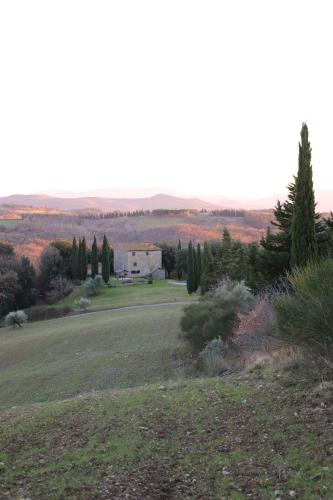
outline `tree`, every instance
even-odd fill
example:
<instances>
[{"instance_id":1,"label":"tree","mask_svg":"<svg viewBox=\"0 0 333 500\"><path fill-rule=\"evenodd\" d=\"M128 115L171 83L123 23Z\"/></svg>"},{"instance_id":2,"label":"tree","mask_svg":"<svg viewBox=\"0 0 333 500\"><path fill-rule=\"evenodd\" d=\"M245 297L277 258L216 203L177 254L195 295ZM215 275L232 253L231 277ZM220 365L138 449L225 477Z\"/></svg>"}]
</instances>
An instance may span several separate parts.
<instances>
[{"instance_id":1,"label":"tree","mask_svg":"<svg viewBox=\"0 0 333 500\"><path fill-rule=\"evenodd\" d=\"M87 276L87 250L85 237L83 237L81 244L80 264L80 270L81 278L82 280L86 280Z\"/></svg>"},{"instance_id":2,"label":"tree","mask_svg":"<svg viewBox=\"0 0 333 500\"><path fill-rule=\"evenodd\" d=\"M1 269L0 276L0 317L6 314L10 311L16 308L16 296L21 293L21 289L17 273L13 270L9 269Z\"/></svg>"},{"instance_id":3,"label":"tree","mask_svg":"<svg viewBox=\"0 0 333 500\"><path fill-rule=\"evenodd\" d=\"M295 188L295 198L291 229L291 266L304 266L310 261L315 260L318 255L318 246L316 238L316 224L315 201L313 186L311 158L311 150L307 125L303 123L301 131L301 140L299 148L298 173Z\"/></svg>"},{"instance_id":4,"label":"tree","mask_svg":"<svg viewBox=\"0 0 333 500\"><path fill-rule=\"evenodd\" d=\"M77 256L78 262L78 279L81 280L82 278L82 268L81 264L82 258L82 242L80 238L79 237L78 250L78 258Z\"/></svg>"},{"instance_id":5,"label":"tree","mask_svg":"<svg viewBox=\"0 0 333 500\"><path fill-rule=\"evenodd\" d=\"M14 257L14 250L13 246L9 243L5 241L0 241L0 256L9 257Z\"/></svg>"},{"instance_id":6,"label":"tree","mask_svg":"<svg viewBox=\"0 0 333 500\"><path fill-rule=\"evenodd\" d=\"M196 292L198 288L198 265L196 248L193 246L192 250L193 254L193 291Z\"/></svg>"},{"instance_id":7,"label":"tree","mask_svg":"<svg viewBox=\"0 0 333 500\"><path fill-rule=\"evenodd\" d=\"M79 251L76 238L74 235L72 246L71 265L72 278L75 280L79 280L80 278L80 272L79 255Z\"/></svg>"},{"instance_id":8,"label":"tree","mask_svg":"<svg viewBox=\"0 0 333 500\"><path fill-rule=\"evenodd\" d=\"M94 235L93 245L92 243L91 262L91 275L93 279L97 274L98 276L98 252L96 238Z\"/></svg>"},{"instance_id":9,"label":"tree","mask_svg":"<svg viewBox=\"0 0 333 500\"><path fill-rule=\"evenodd\" d=\"M59 276L64 276L64 263L62 258L58 249L51 245L50 245L44 249L40 257L39 266L38 285L42 292L47 292L50 286L50 282L55 278Z\"/></svg>"},{"instance_id":10,"label":"tree","mask_svg":"<svg viewBox=\"0 0 333 500\"><path fill-rule=\"evenodd\" d=\"M222 278L229 275L230 273L232 262L232 252L233 254L232 248L233 242L229 230L225 227L223 231L223 236L221 245L220 256L220 261L216 267L217 270Z\"/></svg>"},{"instance_id":11,"label":"tree","mask_svg":"<svg viewBox=\"0 0 333 500\"><path fill-rule=\"evenodd\" d=\"M197 283L198 287L199 287L201 283L202 265L202 260L201 247L199 242L197 245L197 253L196 251L197 257Z\"/></svg>"},{"instance_id":12,"label":"tree","mask_svg":"<svg viewBox=\"0 0 333 500\"><path fill-rule=\"evenodd\" d=\"M204 242L203 254L202 259L201 285L201 293L202 295L209 291L209 290L215 281L215 277L213 275L213 259L210 248L207 242Z\"/></svg>"},{"instance_id":13,"label":"tree","mask_svg":"<svg viewBox=\"0 0 333 500\"><path fill-rule=\"evenodd\" d=\"M190 241L188 246L187 259L187 290L189 294L192 294L195 290L194 291L195 284L194 279L194 272L193 251L193 246L191 241Z\"/></svg>"},{"instance_id":14,"label":"tree","mask_svg":"<svg viewBox=\"0 0 333 500\"><path fill-rule=\"evenodd\" d=\"M29 307L35 303L35 299L36 297L34 291L36 284L36 273L34 268L30 261L27 257L23 256L17 260L16 270L20 287L18 292L16 295L16 307L21 308L25 308Z\"/></svg>"},{"instance_id":15,"label":"tree","mask_svg":"<svg viewBox=\"0 0 333 500\"><path fill-rule=\"evenodd\" d=\"M166 274L167 278L170 278L171 273L175 270L176 264L176 251L175 247L171 245L166 242L162 242L157 245L162 249L162 267L166 270Z\"/></svg>"},{"instance_id":16,"label":"tree","mask_svg":"<svg viewBox=\"0 0 333 500\"><path fill-rule=\"evenodd\" d=\"M102 276L104 280L105 283L108 283L110 276L110 252L109 245L105 234L103 238L102 253Z\"/></svg>"},{"instance_id":17,"label":"tree","mask_svg":"<svg viewBox=\"0 0 333 500\"><path fill-rule=\"evenodd\" d=\"M63 239L59 239L50 243L50 245L56 248L59 252L63 260L64 270L65 275L67 279L72 279L72 244L67 240Z\"/></svg>"},{"instance_id":18,"label":"tree","mask_svg":"<svg viewBox=\"0 0 333 500\"><path fill-rule=\"evenodd\" d=\"M182 259L181 261L182 255L182 250L181 243L180 239L179 239L176 252L176 267L177 279L180 280L182 279L183 274Z\"/></svg>"}]
</instances>

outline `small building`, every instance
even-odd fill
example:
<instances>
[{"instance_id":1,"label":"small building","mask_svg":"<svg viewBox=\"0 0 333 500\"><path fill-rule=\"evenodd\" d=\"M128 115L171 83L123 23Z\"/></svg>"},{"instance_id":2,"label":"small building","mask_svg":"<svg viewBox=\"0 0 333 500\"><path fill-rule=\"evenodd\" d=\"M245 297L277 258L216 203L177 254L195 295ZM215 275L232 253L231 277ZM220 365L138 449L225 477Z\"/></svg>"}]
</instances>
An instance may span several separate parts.
<instances>
[{"instance_id":1,"label":"small building","mask_svg":"<svg viewBox=\"0 0 333 500\"><path fill-rule=\"evenodd\" d=\"M165 272L162 268L162 250L158 247L150 243L126 243L122 244L114 245L114 268L116 276L135 277L141 277L151 275L156 279L165 279Z\"/></svg>"}]
</instances>

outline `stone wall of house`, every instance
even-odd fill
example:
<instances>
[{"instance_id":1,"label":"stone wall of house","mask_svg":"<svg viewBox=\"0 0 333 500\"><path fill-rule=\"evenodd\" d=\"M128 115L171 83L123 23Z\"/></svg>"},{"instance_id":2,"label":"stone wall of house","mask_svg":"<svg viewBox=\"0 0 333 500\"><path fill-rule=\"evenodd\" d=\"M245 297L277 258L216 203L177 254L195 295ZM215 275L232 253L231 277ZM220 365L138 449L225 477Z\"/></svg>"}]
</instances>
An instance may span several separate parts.
<instances>
[{"instance_id":1,"label":"stone wall of house","mask_svg":"<svg viewBox=\"0 0 333 500\"><path fill-rule=\"evenodd\" d=\"M152 273L158 269L162 268L162 253L160 250L156 251L137 251L128 251L128 260L127 269L130 276L144 276Z\"/></svg>"},{"instance_id":2,"label":"stone wall of house","mask_svg":"<svg viewBox=\"0 0 333 500\"><path fill-rule=\"evenodd\" d=\"M162 268L162 254L161 250L128 250L120 245L116 245L114 248L114 269L116 274L122 274L127 270L127 275L133 277L137 276L137 277L149 275Z\"/></svg>"},{"instance_id":3,"label":"stone wall of house","mask_svg":"<svg viewBox=\"0 0 333 500\"><path fill-rule=\"evenodd\" d=\"M128 251L120 246L115 246L114 249L114 269L116 274L121 273L125 270L127 270L128 262Z\"/></svg>"}]
</instances>

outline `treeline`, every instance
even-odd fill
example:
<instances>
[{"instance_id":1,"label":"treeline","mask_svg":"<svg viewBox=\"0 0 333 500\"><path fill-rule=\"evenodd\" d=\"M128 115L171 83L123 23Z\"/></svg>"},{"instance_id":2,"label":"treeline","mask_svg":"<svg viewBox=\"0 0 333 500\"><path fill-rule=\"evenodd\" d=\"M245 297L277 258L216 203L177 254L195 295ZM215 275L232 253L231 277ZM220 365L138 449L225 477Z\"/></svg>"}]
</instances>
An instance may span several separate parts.
<instances>
[{"instance_id":1,"label":"treeline","mask_svg":"<svg viewBox=\"0 0 333 500\"><path fill-rule=\"evenodd\" d=\"M237 217L244 217L246 212L244 209L223 209L221 210L211 210L209 213L210 215L215 216Z\"/></svg>"},{"instance_id":2,"label":"treeline","mask_svg":"<svg viewBox=\"0 0 333 500\"><path fill-rule=\"evenodd\" d=\"M151 215L151 211L149 210L122 211L116 210L114 211L107 212L89 213L79 214L79 218L84 219L94 220L119 218L122 217L135 217Z\"/></svg>"},{"instance_id":3,"label":"treeline","mask_svg":"<svg viewBox=\"0 0 333 500\"><path fill-rule=\"evenodd\" d=\"M63 298L71 292L74 284L78 284L87 279L89 266L92 279L100 273L105 283L109 281L110 276L114 271L114 254L105 235L101 244L98 244L95 236L91 246L87 246L85 237L77 239L74 237L72 243L66 240L55 240L42 250L36 270L27 257L17 257L12 246L6 242L0 242L0 318L13 310L28 308L40 301L52 304Z\"/></svg>"}]
</instances>

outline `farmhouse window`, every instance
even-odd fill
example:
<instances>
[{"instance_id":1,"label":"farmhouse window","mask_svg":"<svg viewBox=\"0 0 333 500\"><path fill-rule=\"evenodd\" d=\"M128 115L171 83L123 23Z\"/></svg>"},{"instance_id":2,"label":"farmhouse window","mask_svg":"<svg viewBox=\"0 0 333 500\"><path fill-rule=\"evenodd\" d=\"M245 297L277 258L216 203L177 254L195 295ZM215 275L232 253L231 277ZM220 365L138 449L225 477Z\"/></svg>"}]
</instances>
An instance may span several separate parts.
<instances>
[{"instance_id":1,"label":"farmhouse window","mask_svg":"<svg viewBox=\"0 0 333 500\"><path fill-rule=\"evenodd\" d=\"M137 262L133 262L133 267L136 267L137 266Z\"/></svg>"},{"instance_id":2,"label":"farmhouse window","mask_svg":"<svg viewBox=\"0 0 333 500\"><path fill-rule=\"evenodd\" d=\"M135 256L135 252L132 252L132 256Z\"/></svg>"},{"instance_id":3,"label":"farmhouse window","mask_svg":"<svg viewBox=\"0 0 333 500\"><path fill-rule=\"evenodd\" d=\"M146 256L149 256L149 252L147 250L146 252Z\"/></svg>"}]
</instances>

